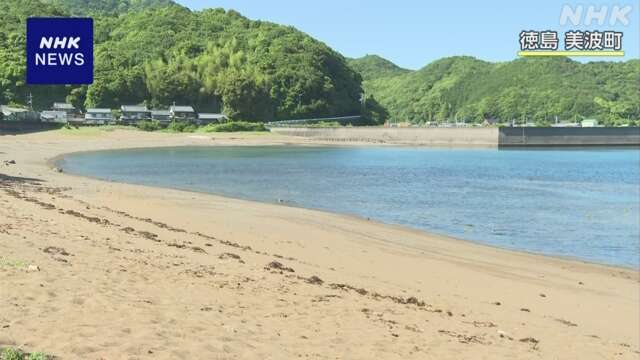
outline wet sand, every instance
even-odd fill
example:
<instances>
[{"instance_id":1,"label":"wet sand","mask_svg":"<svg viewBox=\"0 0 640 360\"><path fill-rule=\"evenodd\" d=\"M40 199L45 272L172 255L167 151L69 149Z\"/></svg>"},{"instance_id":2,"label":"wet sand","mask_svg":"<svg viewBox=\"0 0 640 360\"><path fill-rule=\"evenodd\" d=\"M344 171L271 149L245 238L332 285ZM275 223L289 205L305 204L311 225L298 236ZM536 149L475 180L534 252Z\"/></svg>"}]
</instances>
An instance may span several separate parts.
<instances>
[{"instance_id":1,"label":"wet sand","mask_svg":"<svg viewBox=\"0 0 640 360\"><path fill-rule=\"evenodd\" d=\"M107 182L68 175L54 170L48 161L62 154L77 151L153 146L307 144L313 140L265 134L171 134L92 130L88 131L58 131L0 137L0 347L18 347L28 351L41 351L66 359L180 358L189 359L276 359L299 358L324 359L638 359L640 355L640 283L639 271L509 251L343 215L174 190Z\"/></svg>"}]
</instances>

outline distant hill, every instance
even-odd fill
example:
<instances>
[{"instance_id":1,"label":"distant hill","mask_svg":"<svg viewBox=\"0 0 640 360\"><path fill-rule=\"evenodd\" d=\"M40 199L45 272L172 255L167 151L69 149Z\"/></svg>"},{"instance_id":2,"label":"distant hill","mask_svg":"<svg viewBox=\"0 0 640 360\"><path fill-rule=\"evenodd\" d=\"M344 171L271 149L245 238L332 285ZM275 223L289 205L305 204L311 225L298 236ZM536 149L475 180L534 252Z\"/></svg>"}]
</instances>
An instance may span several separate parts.
<instances>
[{"instance_id":1,"label":"distant hill","mask_svg":"<svg viewBox=\"0 0 640 360\"><path fill-rule=\"evenodd\" d=\"M556 117L561 120L579 120L586 117L595 117L609 124L640 119L640 60L631 60L624 62L595 62L583 64L566 58L526 58L500 63L492 63L465 56L440 59L415 72L407 72L392 76L377 76L370 74L370 68L351 64L365 79L363 85L367 93L377 100L393 120L417 122L465 120L469 122L479 122L491 117L503 121L534 121L540 123L554 122ZM394 68L386 63L386 68Z\"/></svg>"},{"instance_id":2,"label":"distant hill","mask_svg":"<svg viewBox=\"0 0 640 360\"><path fill-rule=\"evenodd\" d=\"M386 77L401 75L411 72L411 70L405 69L400 67L388 60L376 55L367 55L360 58L348 59L348 65L362 75L363 80L371 80Z\"/></svg>"},{"instance_id":3,"label":"distant hill","mask_svg":"<svg viewBox=\"0 0 640 360\"><path fill-rule=\"evenodd\" d=\"M64 10L68 13L75 16L100 15L110 15L124 13L130 11L136 11L156 7L171 5L176 5L172 0L44 0L42 1L57 6Z\"/></svg>"}]
</instances>

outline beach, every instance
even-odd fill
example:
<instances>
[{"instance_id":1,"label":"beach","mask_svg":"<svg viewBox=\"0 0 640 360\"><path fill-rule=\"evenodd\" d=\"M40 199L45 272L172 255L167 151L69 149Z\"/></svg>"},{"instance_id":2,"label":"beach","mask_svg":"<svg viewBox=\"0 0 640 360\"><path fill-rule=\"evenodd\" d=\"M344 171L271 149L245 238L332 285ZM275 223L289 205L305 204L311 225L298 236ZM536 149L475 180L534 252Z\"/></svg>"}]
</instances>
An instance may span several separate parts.
<instances>
[{"instance_id":1,"label":"beach","mask_svg":"<svg viewBox=\"0 0 640 360\"><path fill-rule=\"evenodd\" d=\"M637 359L640 355L640 277L636 270L511 251L344 215L198 193L102 181L69 175L54 169L53 159L72 152L139 147L298 144L322 145L322 140L267 134L174 134L119 130L59 131L0 137L0 347L18 347L27 351L40 351L66 359L178 358L191 359L557 359Z\"/></svg>"}]
</instances>

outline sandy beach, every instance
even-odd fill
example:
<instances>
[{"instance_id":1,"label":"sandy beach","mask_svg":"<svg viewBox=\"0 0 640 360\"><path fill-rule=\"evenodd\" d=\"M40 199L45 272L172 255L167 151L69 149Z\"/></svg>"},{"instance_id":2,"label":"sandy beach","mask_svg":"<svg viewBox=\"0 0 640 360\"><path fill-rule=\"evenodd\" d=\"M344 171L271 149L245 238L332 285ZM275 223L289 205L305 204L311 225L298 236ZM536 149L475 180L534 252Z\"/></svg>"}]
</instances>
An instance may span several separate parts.
<instances>
[{"instance_id":1,"label":"sandy beach","mask_svg":"<svg viewBox=\"0 0 640 360\"><path fill-rule=\"evenodd\" d=\"M107 182L68 175L54 170L50 160L68 152L153 146L305 144L311 140L270 134L172 134L117 130L58 131L0 137L0 348L10 346L29 351L40 351L64 359L621 359L640 359L640 278L638 271L499 249L343 215L197 193Z\"/></svg>"}]
</instances>

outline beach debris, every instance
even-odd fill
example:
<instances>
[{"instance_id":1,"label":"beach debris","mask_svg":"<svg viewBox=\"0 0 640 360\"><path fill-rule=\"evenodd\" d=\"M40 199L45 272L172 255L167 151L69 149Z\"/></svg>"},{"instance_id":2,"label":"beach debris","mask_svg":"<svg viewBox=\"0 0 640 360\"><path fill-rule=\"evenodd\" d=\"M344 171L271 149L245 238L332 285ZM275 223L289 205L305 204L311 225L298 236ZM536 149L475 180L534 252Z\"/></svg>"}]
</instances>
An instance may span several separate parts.
<instances>
[{"instance_id":1,"label":"beach debris","mask_svg":"<svg viewBox=\"0 0 640 360\"><path fill-rule=\"evenodd\" d=\"M321 285L325 282L317 276L315 275L312 276L306 279L306 282L310 284L317 285Z\"/></svg>"},{"instance_id":2,"label":"beach debris","mask_svg":"<svg viewBox=\"0 0 640 360\"><path fill-rule=\"evenodd\" d=\"M186 248L186 246L183 242L183 244L180 244L176 242L171 242L173 243L168 243L167 246L172 247L179 248L177 249L182 249Z\"/></svg>"},{"instance_id":3,"label":"beach debris","mask_svg":"<svg viewBox=\"0 0 640 360\"><path fill-rule=\"evenodd\" d=\"M578 326L577 324L567 320L559 318L554 319L554 320L559 322L565 325L572 327L576 327Z\"/></svg>"},{"instance_id":4,"label":"beach debris","mask_svg":"<svg viewBox=\"0 0 640 360\"><path fill-rule=\"evenodd\" d=\"M158 240L158 235L147 231L137 231L137 234L142 237L146 239L151 240L156 242L160 242L159 238ZM124 229L123 230L124 232Z\"/></svg>"},{"instance_id":5,"label":"beach debris","mask_svg":"<svg viewBox=\"0 0 640 360\"><path fill-rule=\"evenodd\" d=\"M509 340L513 340L514 339L505 332L506 331L501 330L497 330L497 333L500 338L505 338Z\"/></svg>"},{"instance_id":6,"label":"beach debris","mask_svg":"<svg viewBox=\"0 0 640 360\"><path fill-rule=\"evenodd\" d=\"M234 259L243 264L245 263L239 255L233 253L227 252L221 254L217 257L220 259Z\"/></svg>"},{"instance_id":7,"label":"beach debris","mask_svg":"<svg viewBox=\"0 0 640 360\"><path fill-rule=\"evenodd\" d=\"M518 341L525 343L529 343L534 344L534 348L536 347L539 342L540 341L532 337L524 337L526 338L522 338Z\"/></svg>"},{"instance_id":8,"label":"beach debris","mask_svg":"<svg viewBox=\"0 0 640 360\"><path fill-rule=\"evenodd\" d=\"M443 330L438 330L439 333L445 335L456 338L461 343L466 344L473 343L484 344L485 342L482 337L474 335L469 335L457 333L453 331Z\"/></svg>"},{"instance_id":9,"label":"beach debris","mask_svg":"<svg viewBox=\"0 0 640 360\"><path fill-rule=\"evenodd\" d=\"M40 271L40 270L39 266L35 265L29 265L27 268L27 272L36 272Z\"/></svg>"},{"instance_id":10,"label":"beach debris","mask_svg":"<svg viewBox=\"0 0 640 360\"><path fill-rule=\"evenodd\" d=\"M292 268L288 267L277 261L273 261L268 264L265 267L266 270L272 270L270 269L277 270L278 270L282 272L295 272Z\"/></svg>"},{"instance_id":11,"label":"beach debris","mask_svg":"<svg viewBox=\"0 0 640 360\"><path fill-rule=\"evenodd\" d=\"M58 167L54 167L53 170L58 173L63 173L63 169Z\"/></svg>"},{"instance_id":12,"label":"beach debris","mask_svg":"<svg viewBox=\"0 0 640 360\"><path fill-rule=\"evenodd\" d=\"M498 326L494 323L490 321L482 322L484 321L476 321L470 322L464 321L464 323L474 324L474 327L486 327L488 328L495 327Z\"/></svg>"},{"instance_id":13,"label":"beach debris","mask_svg":"<svg viewBox=\"0 0 640 360\"><path fill-rule=\"evenodd\" d=\"M420 328L416 325L405 325L405 329L409 331L411 331L417 333L423 333L424 331L424 330Z\"/></svg>"},{"instance_id":14,"label":"beach debris","mask_svg":"<svg viewBox=\"0 0 640 360\"><path fill-rule=\"evenodd\" d=\"M367 295L368 293L367 289L359 288L346 284L330 284L329 286L333 289L338 289L346 291L352 290L361 295Z\"/></svg>"},{"instance_id":15,"label":"beach debris","mask_svg":"<svg viewBox=\"0 0 640 360\"><path fill-rule=\"evenodd\" d=\"M503 304L501 302L497 301L493 303L493 304L497 306L501 306Z\"/></svg>"},{"instance_id":16,"label":"beach debris","mask_svg":"<svg viewBox=\"0 0 640 360\"><path fill-rule=\"evenodd\" d=\"M16 164L15 160L6 160L3 162L5 166L14 165Z\"/></svg>"},{"instance_id":17,"label":"beach debris","mask_svg":"<svg viewBox=\"0 0 640 360\"><path fill-rule=\"evenodd\" d=\"M218 256L219 259L225 259L230 258L239 260L242 258L238 255L233 253L225 252L227 253L223 253Z\"/></svg>"},{"instance_id":18,"label":"beach debris","mask_svg":"<svg viewBox=\"0 0 640 360\"><path fill-rule=\"evenodd\" d=\"M409 297L405 300L404 301L400 301L400 303L409 304L415 305L420 307L425 306L425 302L420 300L415 297L411 296L412 297ZM453 315L452 313L451 316Z\"/></svg>"},{"instance_id":19,"label":"beach debris","mask_svg":"<svg viewBox=\"0 0 640 360\"><path fill-rule=\"evenodd\" d=\"M70 254L63 248L52 246L50 246L43 249L43 252L50 254L55 255L69 256Z\"/></svg>"},{"instance_id":20,"label":"beach debris","mask_svg":"<svg viewBox=\"0 0 640 360\"><path fill-rule=\"evenodd\" d=\"M539 296L543 298L546 298L547 297L546 294L542 293L540 293Z\"/></svg>"},{"instance_id":21,"label":"beach debris","mask_svg":"<svg viewBox=\"0 0 640 360\"><path fill-rule=\"evenodd\" d=\"M521 308L520 311L525 312L530 312L530 309L526 308Z\"/></svg>"},{"instance_id":22,"label":"beach debris","mask_svg":"<svg viewBox=\"0 0 640 360\"><path fill-rule=\"evenodd\" d=\"M192 245L191 250L198 253L202 253L206 254L207 252L202 248L197 246L193 246Z\"/></svg>"},{"instance_id":23,"label":"beach debris","mask_svg":"<svg viewBox=\"0 0 640 360\"><path fill-rule=\"evenodd\" d=\"M110 221L106 219L102 219L97 217L88 216L74 210L66 210L64 213L68 215L74 216L88 221L90 222L99 224L104 225L111 225Z\"/></svg>"}]
</instances>

